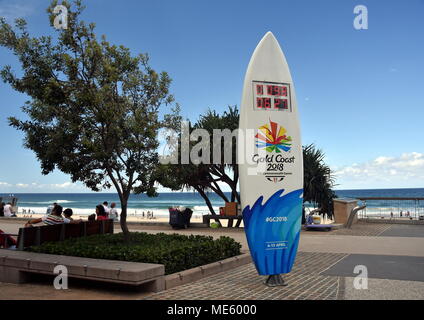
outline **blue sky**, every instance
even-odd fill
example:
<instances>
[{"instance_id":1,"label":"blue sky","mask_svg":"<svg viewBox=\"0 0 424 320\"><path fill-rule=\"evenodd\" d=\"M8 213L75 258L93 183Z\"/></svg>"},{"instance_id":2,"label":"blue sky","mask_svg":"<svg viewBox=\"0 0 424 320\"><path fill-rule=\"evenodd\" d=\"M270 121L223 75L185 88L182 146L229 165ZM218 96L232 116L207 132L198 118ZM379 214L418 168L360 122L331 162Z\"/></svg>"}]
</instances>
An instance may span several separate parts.
<instances>
[{"instance_id":1,"label":"blue sky","mask_svg":"<svg viewBox=\"0 0 424 320\"><path fill-rule=\"evenodd\" d=\"M132 0L89 0L83 19L97 23L97 34L105 34L110 42L128 46L134 53L149 52L154 69L167 71L173 79L172 90L186 118L196 120L198 115L210 108L222 111L229 105L239 105L244 75L252 52L263 35L268 31L272 31L280 43L288 61L295 84L300 113L303 144L314 143L326 153L326 161L336 173L338 189L424 187L424 132L423 128L424 110L423 80L424 68L424 0L393 1L309 0L290 1L204 0L162 0L154 1ZM8 85L0 83L0 192L78 192L87 190L79 185L72 185L68 176L58 172L45 176L41 175L39 165L33 153L22 148L22 134L7 126L6 118L12 115L22 117L20 109L27 97L13 91ZM0 0L0 15L10 20L22 16L27 19L30 31L35 35L52 34L45 11L49 0ZM369 15L369 30L357 30L353 27L354 7L360 4L367 6ZM18 72L17 59L4 48L0 48L0 66L10 64Z\"/></svg>"}]
</instances>

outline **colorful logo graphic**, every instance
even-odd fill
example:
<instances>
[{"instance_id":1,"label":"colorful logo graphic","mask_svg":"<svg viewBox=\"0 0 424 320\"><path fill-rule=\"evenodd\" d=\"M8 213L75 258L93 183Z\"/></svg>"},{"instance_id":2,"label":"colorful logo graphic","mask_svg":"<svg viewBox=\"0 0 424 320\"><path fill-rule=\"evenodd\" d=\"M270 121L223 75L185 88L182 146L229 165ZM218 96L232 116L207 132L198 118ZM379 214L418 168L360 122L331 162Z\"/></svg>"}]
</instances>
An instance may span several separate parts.
<instances>
[{"instance_id":1,"label":"colorful logo graphic","mask_svg":"<svg viewBox=\"0 0 424 320\"><path fill-rule=\"evenodd\" d=\"M270 124L267 124L259 128L259 133L255 136L256 140L256 146L259 148L265 148L267 152L271 153L272 152L281 153L282 150L286 152L291 151L291 146L292 138L286 135L287 131L285 128L274 122L270 120Z\"/></svg>"}]
</instances>

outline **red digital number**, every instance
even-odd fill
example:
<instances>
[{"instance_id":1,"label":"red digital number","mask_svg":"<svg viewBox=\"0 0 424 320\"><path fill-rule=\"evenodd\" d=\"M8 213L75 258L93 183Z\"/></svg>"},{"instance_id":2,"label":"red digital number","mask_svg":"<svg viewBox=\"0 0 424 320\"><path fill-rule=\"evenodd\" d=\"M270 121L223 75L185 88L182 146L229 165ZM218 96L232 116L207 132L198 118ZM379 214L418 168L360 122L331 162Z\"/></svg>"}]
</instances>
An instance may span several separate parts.
<instances>
[{"instance_id":1,"label":"red digital number","mask_svg":"<svg viewBox=\"0 0 424 320\"><path fill-rule=\"evenodd\" d=\"M273 86L269 85L267 85L267 94L269 95L273 95L273 92L272 94L273 90Z\"/></svg>"},{"instance_id":2,"label":"red digital number","mask_svg":"<svg viewBox=\"0 0 424 320\"><path fill-rule=\"evenodd\" d=\"M257 100L257 108L271 108L271 99L269 98L259 98L255 99Z\"/></svg>"},{"instance_id":3,"label":"red digital number","mask_svg":"<svg viewBox=\"0 0 424 320\"><path fill-rule=\"evenodd\" d=\"M256 85L256 90L258 95L263 95L263 86L261 85Z\"/></svg>"},{"instance_id":4,"label":"red digital number","mask_svg":"<svg viewBox=\"0 0 424 320\"><path fill-rule=\"evenodd\" d=\"M287 87L283 86L271 85L267 85L267 94L273 96L287 96Z\"/></svg>"},{"instance_id":5,"label":"red digital number","mask_svg":"<svg viewBox=\"0 0 424 320\"><path fill-rule=\"evenodd\" d=\"M268 85L267 88L267 94L269 95L276 96L274 95L279 95L278 93L279 87L277 86L272 85Z\"/></svg>"},{"instance_id":6,"label":"red digital number","mask_svg":"<svg viewBox=\"0 0 424 320\"><path fill-rule=\"evenodd\" d=\"M257 108L262 108L262 98L257 98L256 100L257 102L257 106L256 104Z\"/></svg>"},{"instance_id":7,"label":"red digital number","mask_svg":"<svg viewBox=\"0 0 424 320\"><path fill-rule=\"evenodd\" d=\"M283 99L275 98L274 101L274 108L277 109L288 109L288 103L287 99Z\"/></svg>"}]
</instances>

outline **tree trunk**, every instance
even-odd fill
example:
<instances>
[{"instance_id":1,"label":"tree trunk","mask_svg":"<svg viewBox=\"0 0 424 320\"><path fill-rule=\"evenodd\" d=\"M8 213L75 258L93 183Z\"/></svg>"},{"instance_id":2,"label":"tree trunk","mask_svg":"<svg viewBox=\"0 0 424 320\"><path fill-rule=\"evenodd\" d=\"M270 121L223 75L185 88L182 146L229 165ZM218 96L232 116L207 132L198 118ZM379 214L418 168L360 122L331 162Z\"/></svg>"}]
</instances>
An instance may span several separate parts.
<instances>
[{"instance_id":1,"label":"tree trunk","mask_svg":"<svg viewBox=\"0 0 424 320\"><path fill-rule=\"evenodd\" d=\"M195 188L203 198L205 201L209 209L212 216L217 216L213 208L212 204L209 199L205 192L201 189L199 188ZM215 219L215 223L216 222L221 226L222 226L219 219Z\"/></svg>"},{"instance_id":2,"label":"tree trunk","mask_svg":"<svg viewBox=\"0 0 424 320\"><path fill-rule=\"evenodd\" d=\"M229 202L229 200L216 182L213 182L214 186L215 187L210 186L211 189L219 196L225 201L223 202Z\"/></svg>"},{"instance_id":3,"label":"tree trunk","mask_svg":"<svg viewBox=\"0 0 424 320\"><path fill-rule=\"evenodd\" d=\"M236 202L235 201L240 204L241 202L241 200L239 195L237 191L237 182L229 184L228 184L230 187L232 191L231 198L232 198L232 202Z\"/></svg>"},{"instance_id":4,"label":"tree trunk","mask_svg":"<svg viewBox=\"0 0 424 320\"><path fill-rule=\"evenodd\" d=\"M232 193L231 198L233 203L237 198L237 202L240 204L241 204L241 200L239 195L237 191L237 187L239 176L238 169L238 165L237 165L233 167L233 184L229 184L232 190Z\"/></svg>"},{"instance_id":5,"label":"tree trunk","mask_svg":"<svg viewBox=\"0 0 424 320\"><path fill-rule=\"evenodd\" d=\"M129 195L124 194L121 199L121 209L120 224L124 237L125 242L129 242L130 237L129 236L129 232L127 224L127 211L128 201Z\"/></svg>"},{"instance_id":6,"label":"tree trunk","mask_svg":"<svg viewBox=\"0 0 424 320\"><path fill-rule=\"evenodd\" d=\"M120 224L122 231L124 235L124 240L129 243L129 231L127 225L127 211L128 201L130 194L130 188L126 190L122 184L120 185L117 180L114 176L112 171L110 167L107 167L106 170L112 182L115 187L121 202L121 209Z\"/></svg>"}]
</instances>

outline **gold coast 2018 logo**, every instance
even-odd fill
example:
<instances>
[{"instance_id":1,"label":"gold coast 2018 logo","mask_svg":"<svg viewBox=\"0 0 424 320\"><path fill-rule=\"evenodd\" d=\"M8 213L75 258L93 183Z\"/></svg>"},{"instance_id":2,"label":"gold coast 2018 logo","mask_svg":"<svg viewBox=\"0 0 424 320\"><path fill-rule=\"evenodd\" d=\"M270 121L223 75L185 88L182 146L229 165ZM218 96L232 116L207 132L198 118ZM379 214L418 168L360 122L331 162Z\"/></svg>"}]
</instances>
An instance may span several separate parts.
<instances>
[{"instance_id":1,"label":"gold coast 2018 logo","mask_svg":"<svg viewBox=\"0 0 424 320\"><path fill-rule=\"evenodd\" d=\"M288 175L293 174L286 167L286 165L294 164L295 160L294 156L285 158L284 153L289 152L292 147L292 137L287 135L287 130L277 123L270 120L269 124L261 126L257 135L255 136L256 140L256 146L261 149L266 149L267 155L262 157L257 154L254 155L252 160L257 164L262 163L266 163L266 170L262 173L268 180L276 183L281 181Z\"/></svg>"},{"instance_id":2,"label":"gold coast 2018 logo","mask_svg":"<svg viewBox=\"0 0 424 320\"><path fill-rule=\"evenodd\" d=\"M287 131L285 128L274 122L270 120L270 124L267 124L259 128L259 132L256 136L256 146L259 148L265 148L267 152L271 153L274 152L279 153L282 151L288 152L291 148L292 137L286 135Z\"/></svg>"}]
</instances>

